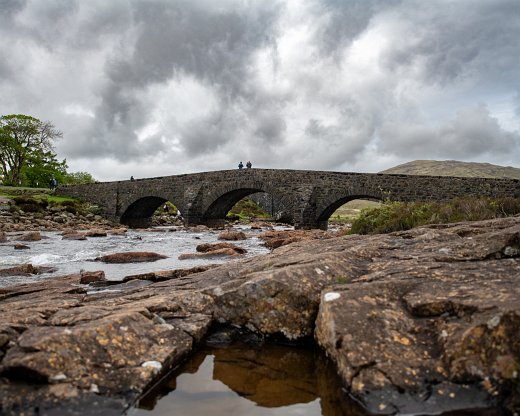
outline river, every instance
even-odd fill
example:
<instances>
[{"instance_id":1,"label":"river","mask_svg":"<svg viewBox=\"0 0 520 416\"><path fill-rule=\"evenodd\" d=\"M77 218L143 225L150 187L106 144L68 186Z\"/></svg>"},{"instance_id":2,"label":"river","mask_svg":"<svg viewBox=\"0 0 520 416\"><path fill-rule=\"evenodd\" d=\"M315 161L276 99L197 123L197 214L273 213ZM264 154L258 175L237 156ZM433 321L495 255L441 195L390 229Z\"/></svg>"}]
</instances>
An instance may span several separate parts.
<instances>
[{"instance_id":1,"label":"river","mask_svg":"<svg viewBox=\"0 0 520 416\"><path fill-rule=\"evenodd\" d=\"M185 268L212 263L216 264L230 261L229 257L216 257L180 260L177 257L182 253L195 253L197 244L218 242L218 236L221 231L206 229L199 230L176 227L159 227L145 230L129 230L125 235L109 235L105 237L90 237L85 240L63 240L60 232L42 232L42 241L22 242L31 248L24 250L15 250L16 237L23 233L8 233L8 241L0 244L0 270L29 263L35 266L44 266L56 268L53 272L30 276L16 276L0 277L0 287L23 283L29 283L42 279L85 271L104 270L107 280L121 280L126 276L150 272ZM97 257L118 252L131 252L134 251L144 251L155 252L166 256L168 258L149 263L107 264L93 260ZM269 253L258 236L263 230L251 230L249 226L236 226L234 229L246 232L249 238L234 243L246 249L248 253L236 259Z\"/></svg>"}]
</instances>

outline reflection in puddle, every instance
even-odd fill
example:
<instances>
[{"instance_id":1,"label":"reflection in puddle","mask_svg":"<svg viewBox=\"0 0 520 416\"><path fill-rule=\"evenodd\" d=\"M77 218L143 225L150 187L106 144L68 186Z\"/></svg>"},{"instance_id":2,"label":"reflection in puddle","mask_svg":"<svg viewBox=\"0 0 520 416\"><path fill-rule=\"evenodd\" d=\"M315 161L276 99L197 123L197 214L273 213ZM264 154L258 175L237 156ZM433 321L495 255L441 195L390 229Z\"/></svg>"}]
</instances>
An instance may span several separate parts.
<instances>
[{"instance_id":1,"label":"reflection in puddle","mask_svg":"<svg viewBox=\"0 0 520 416\"><path fill-rule=\"evenodd\" d=\"M201 415L205 414L230 416L239 415L261 416L290 415L308 416L321 415L348 415L354 416L363 414L354 403L347 398L341 387L339 379L331 365L322 354L316 351L276 345L265 345L257 349L251 346L235 345L230 347L204 348L167 380L139 402L139 409L132 409L128 415Z\"/></svg>"}]
</instances>

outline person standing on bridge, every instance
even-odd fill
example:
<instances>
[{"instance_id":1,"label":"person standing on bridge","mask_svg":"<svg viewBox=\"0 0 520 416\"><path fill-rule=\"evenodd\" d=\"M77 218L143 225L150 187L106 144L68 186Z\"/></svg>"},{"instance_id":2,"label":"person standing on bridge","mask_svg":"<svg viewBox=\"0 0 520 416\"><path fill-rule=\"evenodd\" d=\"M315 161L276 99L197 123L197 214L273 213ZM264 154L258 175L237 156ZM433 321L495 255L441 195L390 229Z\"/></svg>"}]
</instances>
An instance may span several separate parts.
<instances>
[{"instance_id":1,"label":"person standing on bridge","mask_svg":"<svg viewBox=\"0 0 520 416\"><path fill-rule=\"evenodd\" d=\"M246 168L248 169L252 168L252 164L249 160L246 164Z\"/></svg>"},{"instance_id":2,"label":"person standing on bridge","mask_svg":"<svg viewBox=\"0 0 520 416\"><path fill-rule=\"evenodd\" d=\"M241 160L238 165L238 167L240 170L243 169L243 165L244 166Z\"/></svg>"}]
</instances>

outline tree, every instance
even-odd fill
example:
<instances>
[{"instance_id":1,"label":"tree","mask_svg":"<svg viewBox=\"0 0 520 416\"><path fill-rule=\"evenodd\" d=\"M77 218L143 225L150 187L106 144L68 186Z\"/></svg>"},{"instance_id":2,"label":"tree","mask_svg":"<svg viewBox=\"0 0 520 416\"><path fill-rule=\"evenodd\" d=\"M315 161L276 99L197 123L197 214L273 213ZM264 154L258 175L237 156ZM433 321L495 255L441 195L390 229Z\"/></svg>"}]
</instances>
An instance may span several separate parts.
<instances>
[{"instance_id":1,"label":"tree","mask_svg":"<svg viewBox=\"0 0 520 416\"><path fill-rule=\"evenodd\" d=\"M66 174L62 181L62 183L67 184L82 184L95 183L96 181L92 176L90 173L84 172L72 172Z\"/></svg>"},{"instance_id":2,"label":"tree","mask_svg":"<svg viewBox=\"0 0 520 416\"><path fill-rule=\"evenodd\" d=\"M30 116L13 114L0 117L0 171L4 178L4 183L15 185L21 184L22 178L22 170L31 156L35 156L53 151L53 141L58 138L62 138L62 132L56 130L53 124L47 121L43 122Z\"/></svg>"},{"instance_id":3,"label":"tree","mask_svg":"<svg viewBox=\"0 0 520 416\"><path fill-rule=\"evenodd\" d=\"M26 163L22 168L21 175L21 181L24 186L35 187L47 187L49 184L52 178L55 178L60 183L64 183L67 175L66 171L67 167L66 160L60 161L57 160L57 156L51 151L43 151L39 150L31 153L28 157Z\"/></svg>"}]
</instances>

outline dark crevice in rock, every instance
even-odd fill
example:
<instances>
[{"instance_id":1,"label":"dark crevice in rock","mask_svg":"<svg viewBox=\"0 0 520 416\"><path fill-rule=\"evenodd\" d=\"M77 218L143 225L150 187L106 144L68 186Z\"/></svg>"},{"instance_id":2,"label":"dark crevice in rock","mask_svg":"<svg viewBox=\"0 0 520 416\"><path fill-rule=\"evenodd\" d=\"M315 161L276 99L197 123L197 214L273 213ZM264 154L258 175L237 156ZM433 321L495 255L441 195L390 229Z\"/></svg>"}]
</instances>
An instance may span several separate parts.
<instances>
[{"instance_id":1,"label":"dark crevice in rock","mask_svg":"<svg viewBox=\"0 0 520 416\"><path fill-rule=\"evenodd\" d=\"M15 290L11 291L4 290L0 289L0 301L4 301L5 300L10 299L21 296L33 294L45 291L45 288L38 289L34 290L23 290L17 291L15 287Z\"/></svg>"},{"instance_id":2,"label":"dark crevice in rock","mask_svg":"<svg viewBox=\"0 0 520 416\"><path fill-rule=\"evenodd\" d=\"M14 366L3 369L0 375L14 381L30 382L38 384L43 384L48 383L48 379L46 375L39 372L33 369L28 368L24 366Z\"/></svg>"},{"instance_id":3,"label":"dark crevice in rock","mask_svg":"<svg viewBox=\"0 0 520 416\"><path fill-rule=\"evenodd\" d=\"M359 366L354 366L353 369L353 373L349 381L349 384L352 384L355 379L360 375L363 370L373 367L377 367L377 362L375 361L370 361L370 362L363 364ZM380 368L376 370L380 371ZM384 374L382 371L380 372Z\"/></svg>"}]
</instances>

